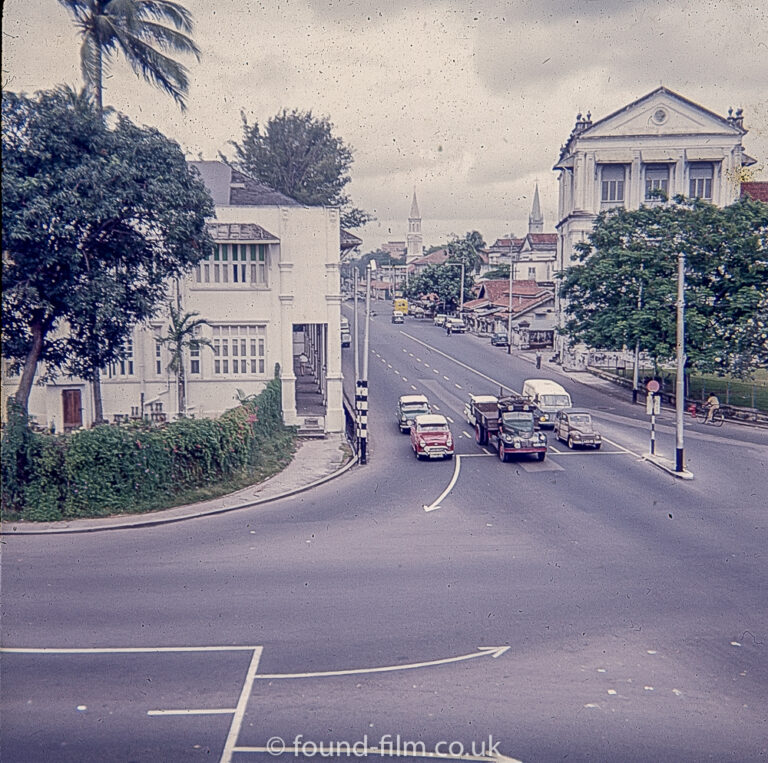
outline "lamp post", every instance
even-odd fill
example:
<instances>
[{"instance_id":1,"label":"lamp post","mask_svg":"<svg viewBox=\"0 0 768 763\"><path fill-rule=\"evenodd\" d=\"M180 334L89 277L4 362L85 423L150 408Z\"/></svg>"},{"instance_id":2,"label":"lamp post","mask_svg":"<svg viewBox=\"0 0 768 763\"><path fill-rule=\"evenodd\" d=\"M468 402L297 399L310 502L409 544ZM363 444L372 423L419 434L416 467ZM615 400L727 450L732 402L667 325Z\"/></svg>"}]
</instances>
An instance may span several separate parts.
<instances>
[{"instance_id":1,"label":"lamp post","mask_svg":"<svg viewBox=\"0 0 768 763\"><path fill-rule=\"evenodd\" d=\"M677 253L677 288L676 367L677 371L676 382L676 446L675 472L685 472L684 443L684 399L685 343L684 315L685 299L684 291L685 285L685 256L682 250Z\"/></svg>"},{"instance_id":2,"label":"lamp post","mask_svg":"<svg viewBox=\"0 0 768 763\"><path fill-rule=\"evenodd\" d=\"M371 273L376 270L376 261L371 259L366 270L366 305L363 356L362 378L358 378L356 384L356 405L358 425L358 436L360 463L367 464L368 385L369 334L370 319L371 281ZM357 344L357 335L354 340Z\"/></svg>"},{"instance_id":3,"label":"lamp post","mask_svg":"<svg viewBox=\"0 0 768 763\"><path fill-rule=\"evenodd\" d=\"M508 297L508 310L507 333L507 353L511 355L512 315L512 284L513 266L511 254L510 253L509 272Z\"/></svg>"}]
</instances>

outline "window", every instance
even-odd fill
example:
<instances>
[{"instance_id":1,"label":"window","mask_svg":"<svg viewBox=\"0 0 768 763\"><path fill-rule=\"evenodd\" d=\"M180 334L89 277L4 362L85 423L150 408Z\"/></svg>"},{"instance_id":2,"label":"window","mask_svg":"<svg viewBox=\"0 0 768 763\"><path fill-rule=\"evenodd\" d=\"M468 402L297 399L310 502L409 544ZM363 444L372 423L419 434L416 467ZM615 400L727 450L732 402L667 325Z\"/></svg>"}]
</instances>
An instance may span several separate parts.
<instances>
[{"instance_id":1,"label":"window","mask_svg":"<svg viewBox=\"0 0 768 763\"><path fill-rule=\"evenodd\" d=\"M155 339L155 370L157 375L162 375L162 343L159 339Z\"/></svg>"},{"instance_id":2,"label":"window","mask_svg":"<svg viewBox=\"0 0 768 763\"><path fill-rule=\"evenodd\" d=\"M130 376L134 375L133 341L131 337L127 337L123 344L122 357L118 362L108 365L108 375L110 379L116 376Z\"/></svg>"},{"instance_id":3,"label":"window","mask_svg":"<svg viewBox=\"0 0 768 763\"><path fill-rule=\"evenodd\" d=\"M528 280L536 280L536 270L535 266L533 267L528 267Z\"/></svg>"},{"instance_id":4,"label":"window","mask_svg":"<svg viewBox=\"0 0 768 763\"><path fill-rule=\"evenodd\" d=\"M689 197L712 200L713 165L710 163L696 163L690 165L689 175L690 179Z\"/></svg>"},{"instance_id":5,"label":"window","mask_svg":"<svg viewBox=\"0 0 768 763\"><path fill-rule=\"evenodd\" d=\"M212 255L195 268L195 283L226 283L253 285L263 287L268 286L268 248L266 244L216 244Z\"/></svg>"},{"instance_id":6,"label":"window","mask_svg":"<svg viewBox=\"0 0 768 763\"><path fill-rule=\"evenodd\" d=\"M601 201L603 206L612 206L623 205L624 201L625 169L624 165L603 165L601 172Z\"/></svg>"},{"instance_id":7,"label":"window","mask_svg":"<svg viewBox=\"0 0 768 763\"><path fill-rule=\"evenodd\" d=\"M266 367L266 327L253 325L213 326L214 375L264 375Z\"/></svg>"},{"instance_id":8,"label":"window","mask_svg":"<svg viewBox=\"0 0 768 763\"><path fill-rule=\"evenodd\" d=\"M196 375L200 375L200 345L195 346L190 346L190 374ZM194 332L195 336L199 336L199 327L196 327Z\"/></svg>"},{"instance_id":9,"label":"window","mask_svg":"<svg viewBox=\"0 0 768 763\"><path fill-rule=\"evenodd\" d=\"M669 166L665 164L651 164L646 166L645 171L645 200L660 201L659 197L651 195L653 191L662 191L668 197L669 181Z\"/></svg>"}]
</instances>

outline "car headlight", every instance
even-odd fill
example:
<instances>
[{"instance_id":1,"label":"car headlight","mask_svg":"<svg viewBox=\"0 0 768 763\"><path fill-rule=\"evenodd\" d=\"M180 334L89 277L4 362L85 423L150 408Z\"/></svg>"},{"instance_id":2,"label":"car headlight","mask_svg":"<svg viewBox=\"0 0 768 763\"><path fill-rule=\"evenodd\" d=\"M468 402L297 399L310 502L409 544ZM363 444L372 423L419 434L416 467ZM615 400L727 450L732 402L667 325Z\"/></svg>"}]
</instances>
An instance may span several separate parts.
<instances>
[{"instance_id":1,"label":"car headlight","mask_svg":"<svg viewBox=\"0 0 768 763\"><path fill-rule=\"evenodd\" d=\"M543 421L549 420L547 414L541 414L540 416L540 420Z\"/></svg>"},{"instance_id":2,"label":"car headlight","mask_svg":"<svg viewBox=\"0 0 768 763\"><path fill-rule=\"evenodd\" d=\"M502 433L501 438L504 442L509 443L513 441L512 437L507 434L503 434Z\"/></svg>"},{"instance_id":3,"label":"car headlight","mask_svg":"<svg viewBox=\"0 0 768 763\"><path fill-rule=\"evenodd\" d=\"M574 440L579 440L583 437L582 436L581 434L577 432L578 433L573 433L572 436Z\"/></svg>"},{"instance_id":4,"label":"car headlight","mask_svg":"<svg viewBox=\"0 0 768 763\"><path fill-rule=\"evenodd\" d=\"M539 442L544 443L546 442L546 436L542 434L539 434L538 437Z\"/></svg>"},{"instance_id":5,"label":"car headlight","mask_svg":"<svg viewBox=\"0 0 768 763\"><path fill-rule=\"evenodd\" d=\"M517 449L521 448L521 443L519 440L515 440L514 445L515 448Z\"/></svg>"},{"instance_id":6,"label":"car headlight","mask_svg":"<svg viewBox=\"0 0 768 763\"><path fill-rule=\"evenodd\" d=\"M453 444L451 437L448 437L446 441L446 445L450 448Z\"/></svg>"},{"instance_id":7,"label":"car headlight","mask_svg":"<svg viewBox=\"0 0 768 763\"><path fill-rule=\"evenodd\" d=\"M422 448L426 447L426 444L424 440L422 439L421 438L418 442L419 447L423 447Z\"/></svg>"}]
</instances>

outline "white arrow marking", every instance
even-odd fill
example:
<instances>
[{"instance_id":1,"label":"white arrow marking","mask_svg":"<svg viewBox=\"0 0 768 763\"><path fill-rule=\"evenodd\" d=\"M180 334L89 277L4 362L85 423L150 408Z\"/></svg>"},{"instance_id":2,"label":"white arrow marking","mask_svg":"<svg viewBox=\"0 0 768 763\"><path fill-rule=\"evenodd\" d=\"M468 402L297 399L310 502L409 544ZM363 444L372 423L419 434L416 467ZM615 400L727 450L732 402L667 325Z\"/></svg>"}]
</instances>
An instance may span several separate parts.
<instances>
[{"instance_id":1,"label":"white arrow marking","mask_svg":"<svg viewBox=\"0 0 768 763\"><path fill-rule=\"evenodd\" d=\"M262 648L259 646L200 646L196 647L114 647L92 648L18 648L4 647L0 648L0 652L13 653L40 654L99 654L142 653L185 652L243 651L253 651Z\"/></svg>"},{"instance_id":2,"label":"white arrow marking","mask_svg":"<svg viewBox=\"0 0 768 763\"><path fill-rule=\"evenodd\" d=\"M453 476L448 486L443 492L432 504L423 506L424 512L430 512L440 508L440 502L450 493L458 478L460 470L460 464L462 456L456 454L455 459L455 464Z\"/></svg>"},{"instance_id":3,"label":"white arrow marking","mask_svg":"<svg viewBox=\"0 0 768 763\"><path fill-rule=\"evenodd\" d=\"M463 655L423 662L389 666L329 671L298 673L270 674L256 674L255 679L271 679L308 678L375 673L399 671L458 662L485 656L497 658L509 650L511 646L487 646L477 648L477 651Z\"/></svg>"}]
</instances>

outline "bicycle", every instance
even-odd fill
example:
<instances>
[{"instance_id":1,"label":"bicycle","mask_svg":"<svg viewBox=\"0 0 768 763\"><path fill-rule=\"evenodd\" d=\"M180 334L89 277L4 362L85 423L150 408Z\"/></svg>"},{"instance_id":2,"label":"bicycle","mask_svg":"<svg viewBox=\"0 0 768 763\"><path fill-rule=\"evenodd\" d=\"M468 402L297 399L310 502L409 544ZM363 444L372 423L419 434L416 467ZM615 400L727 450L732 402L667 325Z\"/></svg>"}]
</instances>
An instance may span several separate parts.
<instances>
[{"instance_id":1,"label":"bicycle","mask_svg":"<svg viewBox=\"0 0 768 763\"><path fill-rule=\"evenodd\" d=\"M707 422L707 417L708 409L706 405L699 407L695 405L690 406L689 411L691 414L697 421L699 423L712 425L716 427L720 427L724 424L725 417L723 412L720 408L716 408L713 413L711 421Z\"/></svg>"}]
</instances>

